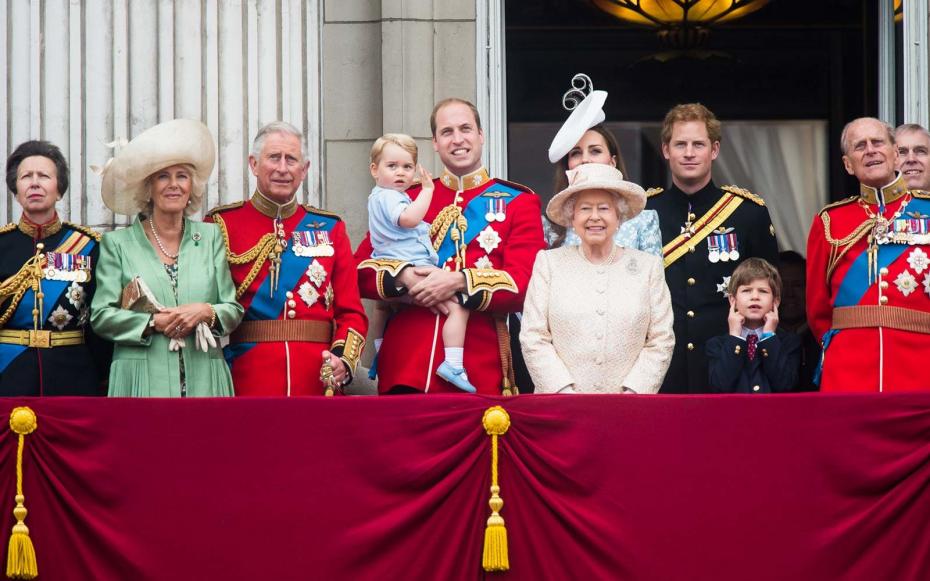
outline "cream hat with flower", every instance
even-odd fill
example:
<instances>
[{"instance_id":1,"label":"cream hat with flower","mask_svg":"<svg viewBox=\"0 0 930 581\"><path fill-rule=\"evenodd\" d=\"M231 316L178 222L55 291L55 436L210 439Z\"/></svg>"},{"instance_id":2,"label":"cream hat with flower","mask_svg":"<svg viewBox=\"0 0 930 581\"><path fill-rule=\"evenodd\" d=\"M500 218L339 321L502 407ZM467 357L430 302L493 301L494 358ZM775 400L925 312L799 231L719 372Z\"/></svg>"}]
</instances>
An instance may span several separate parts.
<instances>
[{"instance_id":1,"label":"cream hat with flower","mask_svg":"<svg viewBox=\"0 0 930 581\"><path fill-rule=\"evenodd\" d=\"M571 226L569 218L564 215L563 207L577 192L592 190L603 190L616 194L619 198L620 218L622 223L636 216L644 209L646 201L645 192L643 188L637 184L624 180L621 172L612 165L589 163L580 165L573 169L566 172L568 179L568 186L552 198L546 207L546 216L554 223L567 227Z\"/></svg>"},{"instance_id":2,"label":"cream hat with flower","mask_svg":"<svg viewBox=\"0 0 930 581\"><path fill-rule=\"evenodd\" d=\"M102 171L103 178L101 192L104 204L116 214L135 215L139 210L136 200L150 175L167 167L180 164L191 164L196 174L195 181L205 184L214 166L216 154L214 141L208 128L200 121L184 119L176 119L159 124L143 132L119 150L115 157L106 163Z\"/></svg>"}]
</instances>

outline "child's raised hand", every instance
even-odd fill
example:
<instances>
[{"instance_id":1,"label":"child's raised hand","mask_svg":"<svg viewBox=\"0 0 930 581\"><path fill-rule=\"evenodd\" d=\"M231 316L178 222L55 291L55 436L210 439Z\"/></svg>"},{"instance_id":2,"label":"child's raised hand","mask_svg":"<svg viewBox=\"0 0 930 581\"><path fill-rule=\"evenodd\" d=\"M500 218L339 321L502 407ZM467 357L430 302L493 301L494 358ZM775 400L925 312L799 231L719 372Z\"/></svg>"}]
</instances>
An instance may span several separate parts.
<instances>
[{"instance_id":1,"label":"child's raised hand","mask_svg":"<svg viewBox=\"0 0 930 581\"><path fill-rule=\"evenodd\" d=\"M773 310L765 314L764 321L763 332L770 333L775 333L779 322L778 307L777 304L773 306Z\"/></svg>"},{"instance_id":2,"label":"child's raised hand","mask_svg":"<svg viewBox=\"0 0 930 581\"><path fill-rule=\"evenodd\" d=\"M430 192L434 189L433 178L429 171L421 165L419 163L417 167L418 171L418 174L421 186L421 191L430 191Z\"/></svg>"},{"instance_id":3,"label":"child's raised hand","mask_svg":"<svg viewBox=\"0 0 930 581\"><path fill-rule=\"evenodd\" d=\"M728 317L728 324L729 334L741 338L742 328L746 319L740 314L739 314L735 307L735 300L732 296L728 296L730 307Z\"/></svg>"}]
</instances>

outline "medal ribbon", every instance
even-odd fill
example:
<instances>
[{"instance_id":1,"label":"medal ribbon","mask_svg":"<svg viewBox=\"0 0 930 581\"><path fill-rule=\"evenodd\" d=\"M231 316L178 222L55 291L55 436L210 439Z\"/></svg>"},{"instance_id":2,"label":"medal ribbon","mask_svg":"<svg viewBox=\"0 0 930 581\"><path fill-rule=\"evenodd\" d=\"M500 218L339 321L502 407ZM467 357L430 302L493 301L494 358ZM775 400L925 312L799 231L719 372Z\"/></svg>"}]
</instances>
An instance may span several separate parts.
<instances>
[{"instance_id":1,"label":"medal ribbon","mask_svg":"<svg viewBox=\"0 0 930 581\"><path fill-rule=\"evenodd\" d=\"M523 192L500 183L494 183L481 194L472 199L463 209L463 213L468 225L460 243L466 246L471 243L483 229L489 225L486 208L491 205L484 203L494 196L487 195L499 192L510 194L510 196L500 198L496 200L500 203L500 207L504 208L515 199L520 196ZM447 232L437 251L438 264L444 264L446 260L455 254L455 244L450 235L452 227Z\"/></svg>"}]
</instances>

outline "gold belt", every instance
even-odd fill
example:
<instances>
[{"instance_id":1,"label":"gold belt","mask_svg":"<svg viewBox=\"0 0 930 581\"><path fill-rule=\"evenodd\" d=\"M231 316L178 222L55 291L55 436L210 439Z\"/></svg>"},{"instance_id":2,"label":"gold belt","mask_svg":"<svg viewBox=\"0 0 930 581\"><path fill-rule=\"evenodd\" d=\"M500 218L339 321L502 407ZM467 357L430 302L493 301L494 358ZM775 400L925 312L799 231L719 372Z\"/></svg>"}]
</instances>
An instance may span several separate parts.
<instances>
[{"instance_id":1,"label":"gold belt","mask_svg":"<svg viewBox=\"0 0 930 581\"><path fill-rule=\"evenodd\" d=\"M899 330L930 334L930 313L901 307L869 305L871 306L838 307L833 310L833 329L864 328L882 327Z\"/></svg>"},{"instance_id":2,"label":"gold belt","mask_svg":"<svg viewBox=\"0 0 930 581\"><path fill-rule=\"evenodd\" d=\"M317 342L329 344L332 340L333 334L333 324L329 321L307 320L267 320L263 321L243 321L230 337L230 343L273 342Z\"/></svg>"},{"instance_id":3,"label":"gold belt","mask_svg":"<svg viewBox=\"0 0 930 581\"><path fill-rule=\"evenodd\" d=\"M22 330L0 329L0 344L6 344L19 345L38 348L51 348L55 347L79 345L84 343L84 335L82 330L66 331L31 330Z\"/></svg>"}]
</instances>

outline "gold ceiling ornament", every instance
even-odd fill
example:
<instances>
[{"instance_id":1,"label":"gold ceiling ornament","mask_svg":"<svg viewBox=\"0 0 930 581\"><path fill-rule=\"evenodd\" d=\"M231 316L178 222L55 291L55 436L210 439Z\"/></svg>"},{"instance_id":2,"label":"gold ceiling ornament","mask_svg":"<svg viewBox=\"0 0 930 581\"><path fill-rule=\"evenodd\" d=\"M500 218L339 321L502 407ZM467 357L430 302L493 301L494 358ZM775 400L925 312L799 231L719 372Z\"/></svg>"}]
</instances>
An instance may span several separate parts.
<instances>
[{"instance_id":1,"label":"gold ceiling ornament","mask_svg":"<svg viewBox=\"0 0 930 581\"><path fill-rule=\"evenodd\" d=\"M657 35L663 43L676 48L693 48L701 45L707 37L710 26L738 19L758 10L767 4L770 0L592 0L593 4L601 10L619 19L630 23L657 29Z\"/></svg>"}]
</instances>

